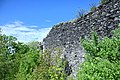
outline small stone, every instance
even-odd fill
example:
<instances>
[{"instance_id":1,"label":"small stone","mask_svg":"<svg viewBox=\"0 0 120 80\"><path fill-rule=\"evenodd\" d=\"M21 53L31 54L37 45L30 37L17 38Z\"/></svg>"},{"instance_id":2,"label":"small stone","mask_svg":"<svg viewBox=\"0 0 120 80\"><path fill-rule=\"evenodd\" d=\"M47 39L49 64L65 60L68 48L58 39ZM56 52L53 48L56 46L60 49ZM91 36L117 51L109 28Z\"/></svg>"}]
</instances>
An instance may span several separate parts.
<instances>
[{"instance_id":1,"label":"small stone","mask_svg":"<svg viewBox=\"0 0 120 80\"><path fill-rule=\"evenodd\" d=\"M76 23L73 23L73 25L76 25Z\"/></svg>"},{"instance_id":2,"label":"small stone","mask_svg":"<svg viewBox=\"0 0 120 80\"><path fill-rule=\"evenodd\" d=\"M113 10L109 11L111 12L115 11Z\"/></svg>"},{"instance_id":3,"label":"small stone","mask_svg":"<svg viewBox=\"0 0 120 80\"><path fill-rule=\"evenodd\" d=\"M107 20L107 18L103 18L103 20Z\"/></svg>"},{"instance_id":4,"label":"small stone","mask_svg":"<svg viewBox=\"0 0 120 80\"><path fill-rule=\"evenodd\" d=\"M115 20L116 21L120 20L118 17L115 17L114 21Z\"/></svg>"},{"instance_id":5,"label":"small stone","mask_svg":"<svg viewBox=\"0 0 120 80\"><path fill-rule=\"evenodd\" d=\"M106 14L107 17L111 15L112 14L107 13L109 14Z\"/></svg>"},{"instance_id":6,"label":"small stone","mask_svg":"<svg viewBox=\"0 0 120 80\"><path fill-rule=\"evenodd\" d=\"M108 28L112 28L114 26L108 26Z\"/></svg>"},{"instance_id":7,"label":"small stone","mask_svg":"<svg viewBox=\"0 0 120 80\"><path fill-rule=\"evenodd\" d=\"M120 13L120 11L117 11L117 13Z\"/></svg>"},{"instance_id":8,"label":"small stone","mask_svg":"<svg viewBox=\"0 0 120 80\"><path fill-rule=\"evenodd\" d=\"M102 15L106 15L106 12L102 12Z\"/></svg>"}]
</instances>

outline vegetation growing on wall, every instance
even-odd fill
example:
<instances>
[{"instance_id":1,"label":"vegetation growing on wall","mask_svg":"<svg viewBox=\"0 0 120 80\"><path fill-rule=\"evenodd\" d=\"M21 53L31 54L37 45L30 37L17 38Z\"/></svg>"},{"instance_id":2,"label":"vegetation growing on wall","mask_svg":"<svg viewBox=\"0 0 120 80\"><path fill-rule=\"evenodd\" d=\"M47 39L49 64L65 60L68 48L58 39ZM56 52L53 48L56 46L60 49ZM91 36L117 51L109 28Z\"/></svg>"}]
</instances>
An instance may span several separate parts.
<instances>
[{"instance_id":1,"label":"vegetation growing on wall","mask_svg":"<svg viewBox=\"0 0 120 80\"><path fill-rule=\"evenodd\" d=\"M77 12L76 18L77 16L77 18L81 18L88 12L84 9L79 9Z\"/></svg>"},{"instance_id":2,"label":"vegetation growing on wall","mask_svg":"<svg viewBox=\"0 0 120 80\"><path fill-rule=\"evenodd\" d=\"M81 9L77 11L77 13L76 17L79 18L83 17L87 12L85 9ZM98 8L97 7L95 3L91 3L93 4L90 4L90 11L94 11ZM99 4L101 4L101 5L106 3L110 1L111 0L100 0Z\"/></svg>"},{"instance_id":3,"label":"vegetation growing on wall","mask_svg":"<svg viewBox=\"0 0 120 80\"><path fill-rule=\"evenodd\" d=\"M100 4L104 4L109 1L111 0L100 0Z\"/></svg>"},{"instance_id":4,"label":"vegetation growing on wall","mask_svg":"<svg viewBox=\"0 0 120 80\"><path fill-rule=\"evenodd\" d=\"M90 8L91 6L90 11L95 11L96 9L97 8L95 3L93 4L94 3L90 4Z\"/></svg>"}]
</instances>

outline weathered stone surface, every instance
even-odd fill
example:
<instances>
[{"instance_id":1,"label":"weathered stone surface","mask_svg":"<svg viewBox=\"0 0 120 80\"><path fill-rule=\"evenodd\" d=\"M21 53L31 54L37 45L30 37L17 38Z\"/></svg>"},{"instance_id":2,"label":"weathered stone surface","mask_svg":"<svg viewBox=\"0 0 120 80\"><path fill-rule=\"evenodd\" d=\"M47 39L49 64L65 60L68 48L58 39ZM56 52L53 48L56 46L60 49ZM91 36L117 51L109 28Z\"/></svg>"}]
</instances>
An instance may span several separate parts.
<instances>
[{"instance_id":1,"label":"weathered stone surface","mask_svg":"<svg viewBox=\"0 0 120 80\"><path fill-rule=\"evenodd\" d=\"M98 8L93 12L91 12L87 14L83 17L70 22L62 23L59 24L54 26L49 33L45 39L43 40L44 44L44 49L51 49L51 50L57 47L59 47L63 50L63 54L66 55L67 60L69 61L69 65L71 66L72 70L72 71L71 75L76 76L78 67L78 65L84 61L84 53L85 53L80 43L79 39L80 37L84 38L86 37L90 37L90 33L93 31L96 31L101 38L105 36L111 36L110 32L116 28L118 28L118 23L120 23L120 0L111 0L111 1L106 3L106 4L98 6Z\"/></svg>"}]
</instances>

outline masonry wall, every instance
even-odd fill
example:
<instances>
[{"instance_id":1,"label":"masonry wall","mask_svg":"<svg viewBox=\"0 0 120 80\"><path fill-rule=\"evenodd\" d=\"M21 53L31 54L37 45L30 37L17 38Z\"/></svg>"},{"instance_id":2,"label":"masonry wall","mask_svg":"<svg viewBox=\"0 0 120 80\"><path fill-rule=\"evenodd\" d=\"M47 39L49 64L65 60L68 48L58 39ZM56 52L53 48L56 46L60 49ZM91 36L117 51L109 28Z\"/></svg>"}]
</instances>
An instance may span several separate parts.
<instances>
[{"instance_id":1,"label":"masonry wall","mask_svg":"<svg viewBox=\"0 0 120 80\"><path fill-rule=\"evenodd\" d=\"M83 55L84 57L84 51L80 43L79 39L80 37L84 38L86 37L90 37L90 35L92 31L96 31L101 38L104 36L106 36L110 37L111 35L111 30L115 30L113 29L118 28L118 24L120 23L120 0L111 0L111 1L105 4L98 6L96 10L85 15L84 17L77 19L76 20L63 23L61 23L57 25L53 26L53 27L47 36L43 41L44 45L44 49L50 49L52 50L57 47L61 48L63 52L62 52L66 57L69 62L70 67L71 65L72 71L71 75L76 76L77 71L78 67L78 65L84 61Z\"/></svg>"}]
</instances>

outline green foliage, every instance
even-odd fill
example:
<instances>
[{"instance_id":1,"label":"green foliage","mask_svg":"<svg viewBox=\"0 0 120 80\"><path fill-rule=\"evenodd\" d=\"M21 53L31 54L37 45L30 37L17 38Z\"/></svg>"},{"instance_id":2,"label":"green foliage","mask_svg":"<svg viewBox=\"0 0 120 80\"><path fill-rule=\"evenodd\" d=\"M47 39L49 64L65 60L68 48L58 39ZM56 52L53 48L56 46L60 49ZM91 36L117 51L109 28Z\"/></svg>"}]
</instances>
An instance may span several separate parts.
<instances>
[{"instance_id":1,"label":"green foliage","mask_svg":"<svg viewBox=\"0 0 120 80\"><path fill-rule=\"evenodd\" d=\"M83 44L85 51L86 49L85 61L80 67L80 69L78 73L78 80L119 80L120 78L120 50L120 34L119 36L120 29L118 29L112 32L115 34L112 38L105 37L104 39L100 40L99 41L98 37L96 33L93 33L92 38L90 41L89 39L83 40L82 44Z\"/></svg>"},{"instance_id":2,"label":"green foliage","mask_svg":"<svg viewBox=\"0 0 120 80\"><path fill-rule=\"evenodd\" d=\"M40 43L37 41L31 41L33 42L28 42L27 45L31 48L38 49L40 47L38 47Z\"/></svg>"},{"instance_id":3,"label":"green foliage","mask_svg":"<svg viewBox=\"0 0 120 80\"><path fill-rule=\"evenodd\" d=\"M11 54L11 50L8 48L11 46L15 46L11 44L14 43L15 43L16 39L15 37L3 35L0 35L0 80L14 80L15 76L16 72L17 73L19 65L18 67L19 63L20 62L16 59L15 54L13 55Z\"/></svg>"},{"instance_id":4,"label":"green foliage","mask_svg":"<svg viewBox=\"0 0 120 80\"><path fill-rule=\"evenodd\" d=\"M30 51L24 55L24 58L23 56L20 62L19 72L17 73L16 78L18 80L23 79L21 80L25 80L28 79L31 75L33 70L38 64L38 60L39 54L38 54L33 51Z\"/></svg>"},{"instance_id":5,"label":"green foliage","mask_svg":"<svg viewBox=\"0 0 120 80\"><path fill-rule=\"evenodd\" d=\"M26 44L19 42L15 43L12 44L14 45L13 48L15 48L15 52L20 54L24 54L28 52L30 50L29 46L26 45Z\"/></svg>"},{"instance_id":6,"label":"green foliage","mask_svg":"<svg viewBox=\"0 0 120 80\"><path fill-rule=\"evenodd\" d=\"M27 45L20 42L17 42L15 37L12 36L0 35L0 80L65 80L67 76L66 72L65 71L66 64L68 64L67 61L60 58L61 54L60 48L55 50L56 55L53 56L52 52L47 50L47 51L44 52L40 51L38 46L39 42L31 42L27 44ZM12 51L13 50L15 51Z\"/></svg>"},{"instance_id":7,"label":"green foliage","mask_svg":"<svg viewBox=\"0 0 120 80\"><path fill-rule=\"evenodd\" d=\"M52 56L52 55L50 51L46 50L41 56L40 54L40 58L39 61L40 59L39 63L40 62L38 66L38 68L37 66L33 73L33 75L31 79L32 80L65 80L65 79L67 76L64 71L65 66L66 62L67 61L63 61L60 57L60 51L57 51L57 53L54 57L53 59Z\"/></svg>"},{"instance_id":8,"label":"green foliage","mask_svg":"<svg viewBox=\"0 0 120 80\"><path fill-rule=\"evenodd\" d=\"M110 0L101 0L100 3L100 4L104 4Z\"/></svg>"},{"instance_id":9,"label":"green foliage","mask_svg":"<svg viewBox=\"0 0 120 80\"><path fill-rule=\"evenodd\" d=\"M90 8L91 6L90 11L95 11L97 9L96 4L90 4Z\"/></svg>"},{"instance_id":10,"label":"green foliage","mask_svg":"<svg viewBox=\"0 0 120 80\"><path fill-rule=\"evenodd\" d=\"M117 29L116 29L112 31L113 36L119 39L120 39L120 28L119 28ZM120 24L119 25L120 27Z\"/></svg>"},{"instance_id":11,"label":"green foliage","mask_svg":"<svg viewBox=\"0 0 120 80\"><path fill-rule=\"evenodd\" d=\"M68 80L75 80L72 76L68 76L67 79Z\"/></svg>"}]
</instances>

